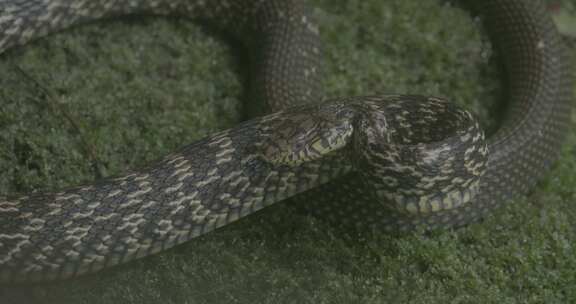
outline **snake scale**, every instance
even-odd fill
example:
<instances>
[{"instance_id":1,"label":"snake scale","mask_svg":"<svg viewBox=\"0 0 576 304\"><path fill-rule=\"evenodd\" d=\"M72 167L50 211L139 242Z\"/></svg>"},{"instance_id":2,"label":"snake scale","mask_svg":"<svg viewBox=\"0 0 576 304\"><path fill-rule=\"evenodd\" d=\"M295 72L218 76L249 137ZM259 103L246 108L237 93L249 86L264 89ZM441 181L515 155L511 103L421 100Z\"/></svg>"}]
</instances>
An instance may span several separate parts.
<instances>
[{"instance_id":1,"label":"snake scale","mask_svg":"<svg viewBox=\"0 0 576 304\"><path fill-rule=\"evenodd\" d=\"M269 205L297 195L305 196L312 212L358 225L386 231L406 231L421 227L426 229L460 226L483 217L496 207L516 196L527 193L556 159L569 122L570 108L570 77L564 45L542 3L534 0L486 0L474 3L501 55L507 87L507 112L497 131L486 139L470 114L438 98L409 95L364 96L329 100L320 104L319 75L320 48L317 29L305 4L299 0L208 1L200 0L0 0L0 52L74 25L129 14L179 15L202 20L241 39L248 49L254 63L251 69L251 97L265 101L267 108L260 112L276 112L253 119L189 145L144 168L134 170L126 175L56 192L46 192L2 198L0 202L0 283L26 282L62 279L93 272L164 250L225 225Z\"/></svg>"}]
</instances>

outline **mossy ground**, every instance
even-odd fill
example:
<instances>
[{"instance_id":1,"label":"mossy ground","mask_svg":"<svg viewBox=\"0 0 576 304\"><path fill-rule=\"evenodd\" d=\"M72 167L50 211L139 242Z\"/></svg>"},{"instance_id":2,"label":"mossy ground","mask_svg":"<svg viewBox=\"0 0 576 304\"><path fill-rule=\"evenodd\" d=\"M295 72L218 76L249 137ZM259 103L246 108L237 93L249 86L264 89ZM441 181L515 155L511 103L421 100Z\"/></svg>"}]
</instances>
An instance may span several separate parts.
<instances>
[{"instance_id":1,"label":"mossy ground","mask_svg":"<svg viewBox=\"0 0 576 304\"><path fill-rule=\"evenodd\" d=\"M0 299L6 302L71 303L516 303L576 303L576 127L576 122L556 166L529 196L498 210L495 215L479 223L454 231L437 232L426 236L415 234L400 237L375 233L343 233L339 228L300 213L287 204L279 204L225 228L158 255L86 277L63 282L6 289ZM0 87L0 189L4 192L25 192L37 189L53 189L116 174L145 163L212 132L234 126L242 115L242 70L233 48L185 19L132 18L76 28L2 55ZM318 0L312 3L324 37L326 95L333 96L372 94L381 92L429 94L448 97L474 110L490 129L498 108L494 102L501 93L498 72L485 38L467 13L442 1L391 0L373 1Z\"/></svg>"}]
</instances>

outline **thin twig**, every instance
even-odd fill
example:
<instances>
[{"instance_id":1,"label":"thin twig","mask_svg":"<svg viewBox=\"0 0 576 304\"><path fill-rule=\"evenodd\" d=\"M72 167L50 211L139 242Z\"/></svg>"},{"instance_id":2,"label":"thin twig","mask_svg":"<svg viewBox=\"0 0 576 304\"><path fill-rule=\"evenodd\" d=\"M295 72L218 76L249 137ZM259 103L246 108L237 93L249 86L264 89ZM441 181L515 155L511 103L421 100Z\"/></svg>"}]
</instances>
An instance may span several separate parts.
<instances>
[{"instance_id":1,"label":"thin twig","mask_svg":"<svg viewBox=\"0 0 576 304\"><path fill-rule=\"evenodd\" d=\"M101 167L102 162L95 151L97 150L95 146L92 142L87 140L85 135L80 125L75 119L75 118L58 100L58 99L53 92L28 73L18 65L14 64L15 69L20 73L28 80L32 82L47 98L48 102L53 113L63 115L65 119L72 127L77 134L79 138L83 152L90 160L93 173L98 180L104 176L103 170Z\"/></svg>"}]
</instances>

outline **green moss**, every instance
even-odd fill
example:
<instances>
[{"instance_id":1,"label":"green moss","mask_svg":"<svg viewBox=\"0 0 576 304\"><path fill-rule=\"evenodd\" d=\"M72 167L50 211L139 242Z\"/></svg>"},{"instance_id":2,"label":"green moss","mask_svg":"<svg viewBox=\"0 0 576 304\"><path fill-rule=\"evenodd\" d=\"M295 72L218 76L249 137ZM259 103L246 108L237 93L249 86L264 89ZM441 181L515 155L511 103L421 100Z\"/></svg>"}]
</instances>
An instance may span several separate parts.
<instances>
[{"instance_id":1,"label":"green moss","mask_svg":"<svg viewBox=\"0 0 576 304\"><path fill-rule=\"evenodd\" d=\"M21 294L40 303L383 303L391 301L417 303L565 303L576 300L576 247L576 209L573 204L576 199L576 133L572 132L556 167L529 197L503 208L483 222L454 231L438 232L430 236L412 235L397 237L374 233L348 234L319 220L298 213L281 203L218 231L161 254L90 276L73 280L16 289L3 297ZM239 122L241 88L233 49L187 21L147 18L102 23L74 29L8 53L0 62L3 76L0 80L0 143L0 188L9 192L51 189L93 180L100 175L115 175L156 158L212 132L230 127ZM495 67L479 27L465 12L442 1L391 0L379 1L318 0L314 12L320 24L324 39L326 95L331 96L362 95L387 92L429 94L448 97L475 110L489 128L500 86ZM20 69L36 80L31 81Z\"/></svg>"}]
</instances>

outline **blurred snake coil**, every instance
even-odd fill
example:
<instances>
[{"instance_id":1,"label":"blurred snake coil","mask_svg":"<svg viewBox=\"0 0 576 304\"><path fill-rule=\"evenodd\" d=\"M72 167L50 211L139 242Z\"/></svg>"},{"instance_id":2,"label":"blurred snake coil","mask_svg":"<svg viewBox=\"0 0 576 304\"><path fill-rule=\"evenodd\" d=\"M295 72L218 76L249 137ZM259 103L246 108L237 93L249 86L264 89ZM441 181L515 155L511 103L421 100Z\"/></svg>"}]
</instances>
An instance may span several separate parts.
<instances>
[{"instance_id":1,"label":"blurred snake coil","mask_svg":"<svg viewBox=\"0 0 576 304\"><path fill-rule=\"evenodd\" d=\"M264 101L262 113L275 113L255 118L186 146L154 163L125 175L55 192L36 192L26 195L3 197L0 201L0 283L34 282L68 278L96 271L162 251L232 222L271 204L296 196L305 197L311 212L349 224L388 232L461 226L477 220L516 196L526 194L557 159L570 119L571 80L565 47L543 4L535 0L484 0L474 2L474 11L479 13L501 58L506 86L506 113L497 131L486 139L472 115L439 98L407 95L363 96L323 100L319 83L320 57L319 31L304 0L211 0L0 0L0 52L78 24L131 14L178 15L203 21L240 39L248 50L253 63L249 77L251 98Z\"/></svg>"}]
</instances>

